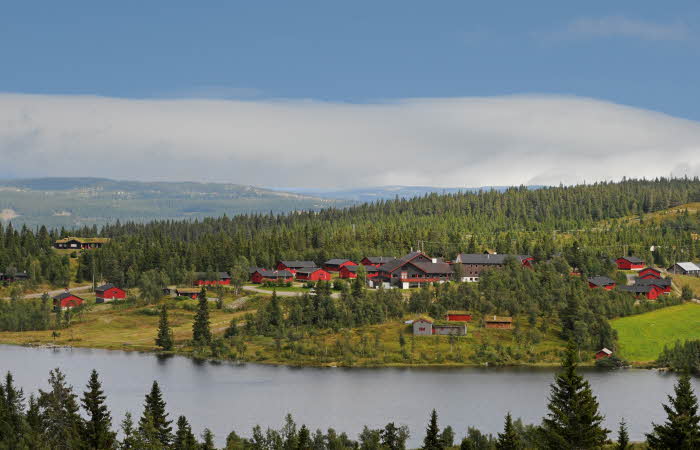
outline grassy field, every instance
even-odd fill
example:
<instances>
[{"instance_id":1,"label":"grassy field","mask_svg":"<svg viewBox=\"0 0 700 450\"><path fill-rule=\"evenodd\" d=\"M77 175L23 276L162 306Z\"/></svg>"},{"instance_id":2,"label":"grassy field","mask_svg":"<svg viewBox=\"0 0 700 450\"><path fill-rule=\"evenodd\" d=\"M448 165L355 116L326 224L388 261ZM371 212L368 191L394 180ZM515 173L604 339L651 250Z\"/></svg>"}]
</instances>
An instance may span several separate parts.
<instances>
[{"instance_id":1,"label":"grassy field","mask_svg":"<svg viewBox=\"0 0 700 450\"><path fill-rule=\"evenodd\" d=\"M619 352L621 357L627 360L640 363L654 361L666 345L672 345L677 340L700 339L700 305L693 303L687 303L679 306L674 306L643 314L616 319L611 322L612 327L618 332L619 340Z\"/></svg>"},{"instance_id":2,"label":"grassy field","mask_svg":"<svg viewBox=\"0 0 700 450\"><path fill-rule=\"evenodd\" d=\"M700 277L689 276L685 275L670 275L673 279L674 283L681 287L686 286L690 287L694 293L696 298L700 298Z\"/></svg>"}]
</instances>

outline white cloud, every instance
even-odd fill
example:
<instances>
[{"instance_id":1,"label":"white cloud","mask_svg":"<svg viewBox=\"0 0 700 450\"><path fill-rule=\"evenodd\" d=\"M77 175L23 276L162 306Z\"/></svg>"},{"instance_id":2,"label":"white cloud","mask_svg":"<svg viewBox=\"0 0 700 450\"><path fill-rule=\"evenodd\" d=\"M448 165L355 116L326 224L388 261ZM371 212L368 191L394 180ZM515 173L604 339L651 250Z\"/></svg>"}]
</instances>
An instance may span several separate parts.
<instances>
[{"instance_id":1,"label":"white cloud","mask_svg":"<svg viewBox=\"0 0 700 450\"><path fill-rule=\"evenodd\" d=\"M596 18L581 18L568 23L564 34L570 37L623 37L657 41L682 41L691 39L692 35L689 29L684 23L678 22L667 24L655 23L615 16Z\"/></svg>"},{"instance_id":2,"label":"white cloud","mask_svg":"<svg viewBox=\"0 0 700 450\"><path fill-rule=\"evenodd\" d=\"M634 177L655 177L689 171L689 175L700 175L700 123L653 112L585 98L545 96L521 96L486 98L420 99L374 104L349 104L308 101L159 100L133 100L93 97L2 94L0 98L0 175L31 176L100 176L122 179L218 181L269 186L325 187L400 184L412 185L465 186L517 184L552 184Z\"/></svg>"}]
</instances>

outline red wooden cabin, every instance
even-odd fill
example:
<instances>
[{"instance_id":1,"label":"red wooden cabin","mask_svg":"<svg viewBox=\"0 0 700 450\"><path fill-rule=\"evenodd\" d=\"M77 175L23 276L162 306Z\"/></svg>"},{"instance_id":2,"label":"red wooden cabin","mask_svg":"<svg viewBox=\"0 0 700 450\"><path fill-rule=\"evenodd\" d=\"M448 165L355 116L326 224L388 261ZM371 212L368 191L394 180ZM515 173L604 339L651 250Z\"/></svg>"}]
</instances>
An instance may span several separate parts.
<instances>
[{"instance_id":1,"label":"red wooden cabin","mask_svg":"<svg viewBox=\"0 0 700 450\"><path fill-rule=\"evenodd\" d=\"M95 292L96 298L96 303L102 303L116 299L122 299L126 298L126 292L120 288L115 286L111 284L106 284L96 288Z\"/></svg>"},{"instance_id":2,"label":"red wooden cabin","mask_svg":"<svg viewBox=\"0 0 700 450\"><path fill-rule=\"evenodd\" d=\"M638 298L643 297L650 300L655 300L663 293L662 289L654 285L642 285L636 284L629 286L619 286L618 289L624 291L632 293Z\"/></svg>"},{"instance_id":3,"label":"red wooden cabin","mask_svg":"<svg viewBox=\"0 0 700 450\"><path fill-rule=\"evenodd\" d=\"M669 278L659 278L661 279L652 278L646 279L642 278L638 278L634 281L636 286L654 286L658 288L662 293L667 294L671 292L672 284L672 280Z\"/></svg>"},{"instance_id":4,"label":"red wooden cabin","mask_svg":"<svg viewBox=\"0 0 700 450\"><path fill-rule=\"evenodd\" d=\"M55 310L60 309L71 309L79 306L85 303L83 299L67 291L58 295L53 298L53 305Z\"/></svg>"},{"instance_id":5,"label":"red wooden cabin","mask_svg":"<svg viewBox=\"0 0 700 450\"><path fill-rule=\"evenodd\" d=\"M268 281L293 281L294 275L291 271L287 270L275 270L261 269L259 268L251 274L251 282L259 284Z\"/></svg>"},{"instance_id":6,"label":"red wooden cabin","mask_svg":"<svg viewBox=\"0 0 700 450\"><path fill-rule=\"evenodd\" d=\"M616 282L608 277L602 276L592 277L588 278L589 287L593 289L598 287L602 288L606 290L611 290L615 288Z\"/></svg>"},{"instance_id":7,"label":"red wooden cabin","mask_svg":"<svg viewBox=\"0 0 700 450\"><path fill-rule=\"evenodd\" d=\"M362 265L367 266L379 267L384 264L396 260L396 257L374 256L364 257L360 262Z\"/></svg>"},{"instance_id":8,"label":"red wooden cabin","mask_svg":"<svg viewBox=\"0 0 700 450\"><path fill-rule=\"evenodd\" d=\"M197 288L176 288L175 291L176 296L181 297L188 297L192 299L197 299L200 293L201 293L201 289Z\"/></svg>"},{"instance_id":9,"label":"red wooden cabin","mask_svg":"<svg viewBox=\"0 0 700 450\"><path fill-rule=\"evenodd\" d=\"M195 284L198 286L228 285L230 285L231 280L231 276L226 272L214 272L214 280L208 279L207 272L197 272Z\"/></svg>"},{"instance_id":10,"label":"red wooden cabin","mask_svg":"<svg viewBox=\"0 0 700 450\"><path fill-rule=\"evenodd\" d=\"M314 268L318 265L313 261L309 261L287 260L282 260L277 262L276 270L286 270L290 272L294 275L298 269L307 269Z\"/></svg>"},{"instance_id":11,"label":"red wooden cabin","mask_svg":"<svg viewBox=\"0 0 700 450\"><path fill-rule=\"evenodd\" d=\"M627 257L622 257L617 259L616 263L619 270L639 270L643 269L645 265L643 260L637 257L633 256L629 256Z\"/></svg>"},{"instance_id":12,"label":"red wooden cabin","mask_svg":"<svg viewBox=\"0 0 700 450\"><path fill-rule=\"evenodd\" d=\"M607 348L603 348L595 354L595 359L597 360L605 358L612 356L613 352Z\"/></svg>"},{"instance_id":13,"label":"red wooden cabin","mask_svg":"<svg viewBox=\"0 0 700 450\"><path fill-rule=\"evenodd\" d=\"M445 320L450 321L468 322L472 320L472 314L466 311L456 311L452 310L447 312L445 316Z\"/></svg>"},{"instance_id":14,"label":"red wooden cabin","mask_svg":"<svg viewBox=\"0 0 700 450\"><path fill-rule=\"evenodd\" d=\"M660 271L654 268L650 267L646 267L640 271L638 277L644 279L652 279L650 278L660 279L662 278L661 273Z\"/></svg>"},{"instance_id":15,"label":"red wooden cabin","mask_svg":"<svg viewBox=\"0 0 700 450\"><path fill-rule=\"evenodd\" d=\"M339 272L342 267L351 266L356 266L356 263L348 259L344 259L340 258L341 259L330 259L324 263L323 269L329 272Z\"/></svg>"},{"instance_id":16,"label":"red wooden cabin","mask_svg":"<svg viewBox=\"0 0 700 450\"><path fill-rule=\"evenodd\" d=\"M512 324L513 320L512 317L500 317L493 315L495 316L489 316L484 319L485 328L498 329L512 329Z\"/></svg>"},{"instance_id":17,"label":"red wooden cabin","mask_svg":"<svg viewBox=\"0 0 700 450\"><path fill-rule=\"evenodd\" d=\"M339 277L346 279L353 279L357 277L357 272L359 265L349 265L347 266L343 266L339 271ZM366 274L366 278L372 278L377 277L379 272L377 267L371 265L365 266Z\"/></svg>"},{"instance_id":18,"label":"red wooden cabin","mask_svg":"<svg viewBox=\"0 0 700 450\"><path fill-rule=\"evenodd\" d=\"M297 281L329 281L331 278L331 274L325 270L320 268L306 268L297 270L296 277Z\"/></svg>"}]
</instances>

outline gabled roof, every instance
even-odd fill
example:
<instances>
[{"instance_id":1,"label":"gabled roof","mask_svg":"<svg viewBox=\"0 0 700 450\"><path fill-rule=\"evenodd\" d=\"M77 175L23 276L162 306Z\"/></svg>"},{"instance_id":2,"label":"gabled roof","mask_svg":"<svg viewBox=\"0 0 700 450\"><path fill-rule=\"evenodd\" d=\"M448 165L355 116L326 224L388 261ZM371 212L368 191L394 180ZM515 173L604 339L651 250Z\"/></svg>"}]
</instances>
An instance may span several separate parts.
<instances>
[{"instance_id":1,"label":"gabled roof","mask_svg":"<svg viewBox=\"0 0 700 450\"><path fill-rule=\"evenodd\" d=\"M278 262L281 263L287 267L290 268L294 269L299 268L309 268L316 267L316 263L312 261L289 260L282 260Z\"/></svg>"},{"instance_id":2,"label":"gabled roof","mask_svg":"<svg viewBox=\"0 0 700 450\"><path fill-rule=\"evenodd\" d=\"M429 274L449 274L453 273L453 269L451 265L443 262L434 263L430 262L416 262L412 261L409 263L423 272Z\"/></svg>"},{"instance_id":3,"label":"gabled roof","mask_svg":"<svg viewBox=\"0 0 700 450\"><path fill-rule=\"evenodd\" d=\"M307 275L318 271L321 270L323 271L324 269L317 267L310 267L312 268L308 268L298 269L297 272L299 274L305 274Z\"/></svg>"},{"instance_id":4,"label":"gabled roof","mask_svg":"<svg viewBox=\"0 0 700 450\"><path fill-rule=\"evenodd\" d=\"M62 300L70 297L74 297L78 298L82 300L82 298L81 298L76 295L69 292L65 292L63 293L62 293L53 297L56 300Z\"/></svg>"},{"instance_id":5,"label":"gabled roof","mask_svg":"<svg viewBox=\"0 0 700 450\"><path fill-rule=\"evenodd\" d=\"M100 292L108 290L113 288L122 289L110 283L106 283L108 284L105 284L96 288L95 290L96 292L100 291Z\"/></svg>"},{"instance_id":6,"label":"gabled roof","mask_svg":"<svg viewBox=\"0 0 700 450\"><path fill-rule=\"evenodd\" d=\"M682 268L683 270L688 271L700 271L700 267L694 263L692 262L678 262L674 265L676 265Z\"/></svg>"},{"instance_id":7,"label":"gabled roof","mask_svg":"<svg viewBox=\"0 0 700 450\"><path fill-rule=\"evenodd\" d=\"M390 261L383 265L379 268L381 271L390 273L394 271L405 264L420 256L430 259L428 256L421 252L417 251L416 252L412 252L406 255L401 258Z\"/></svg>"},{"instance_id":8,"label":"gabled roof","mask_svg":"<svg viewBox=\"0 0 700 450\"><path fill-rule=\"evenodd\" d=\"M429 318L425 317L420 317L414 321L414 323L418 322L422 322L433 323L433 320Z\"/></svg>"},{"instance_id":9,"label":"gabled roof","mask_svg":"<svg viewBox=\"0 0 700 450\"><path fill-rule=\"evenodd\" d=\"M602 287L611 285L616 284L616 282L610 278L605 276L597 276L593 277L589 277L588 279L589 283L593 284L597 286Z\"/></svg>"},{"instance_id":10,"label":"gabled roof","mask_svg":"<svg viewBox=\"0 0 700 450\"><path fill-rule=\"evenodd\" d=\"M258 271L259 270L263 269L263 268L255 266L251 266L250 268L249 266L249 274L252 274Z\"/></svg>"},{"instance_id":11,"label":"gabled roof","mask_svg":"<svg viewBox=\"0 0 700 450\"><path fill-rule=\"evenodd\" d=\"M532 258L528 255L493 254L481 254L483 253L473 254L462 253L457 256L457 259L463 264L495 265L503 265L508 257L514 257L522 263L524 260Z\"/></svg>"},{"instance_id":12,"label":"gabled roof","mask_svg":"<svg viewBox=\"0 0 700 450\"><path fill-rule=\"evenodd\" d=\"M649 279L637 278L633 281L635 281L635 285L644 286L654 285L660 287L669 287L672 285L672 281L670 278L654 279Z\"/></svg>"},{"instance_id":13,"label":"gabled roof","mask_svg":"<svg viewBox=\"0 0 700 450\"><path fill-rule=\"evenodd\" d=\"M367 259L370 263L375 264L384 264L388 262L396 260L398 258L393 257L379 256L368 256L362 259Z\"/></svg>"},{"instance_id":14,"label":"gabled roof","mask_svg":"<svg viewBox=\"0 0 700 450\"><path fill-rule=\"evenodd\" d=\"M339 265L343 264L347 262L352 262L351 260L342 258L335 258L337 259L332 259L328 260L323 264L326 265Z\"/></svg>"},{"instance_id":15,"label":"gabled roof","mask_svg":"<svg viewBox=\"0 0 700 450\"><path fill-rule=\"evenodd\" d=\"M600 352L607 354L607 355L611 355L613 352L610 350L606 348L602 348L598 353L602 353Z\"/></svg>"},{"instance_id":16,"label":"gabled roof","mask_svg":"<svg viewBox=\"0 0 700 450\"><path fill-rule=\"evenodd\" d=\"M265 278L286 278L293 277L293 275L290 271L286 270L273 270L257 268L259 269L255 271Z\"/></svg>"},{"instance_id":17,"label":"gabled roof","mask_svg":"<svg viewBox=\"0 0 700 450\"><path fill-rule=\"evenodd\" d=\"M648 293L654 289L654 285L644 285L634 284L636 285L632 285L618 286L617 289L620 290L625 291L633 293Z\"/></svg>"},{"instance_id":18,"label":"gabled roof","mask_svg":"<svg viewBox=\"0 0 700 450\"><path fill-rule=\"evenodd\" d=\"M640 264L645 262L641 259L635 256L627 256L625 257L621 257L617 259L622 259L634 264Z\"/></svg>"},{"instance_id":19,"label":"gabled roof","mask_svg":"<svg viewBox=\"0 0 700 450\"><path fill-rule=\"evenodd\" d=\"M344 266L343 269L349 271L353 273L357 272L360 266L361 265L352 265L348 266ZM365 270L368 273L372 272L376 272L380 269L374 266L362 266Z\"/></svg>"},{"instance_id":20,"label":"gabled roof","mask_svg":"<svg viewBox=\"0 0 700 450\"><path fill-rule=\"evenodd\" d=\"M644 268L639 272L652 271L660 274L661 272L661 271L655 268L649 266Z\"/></svg>"}]
</instances>

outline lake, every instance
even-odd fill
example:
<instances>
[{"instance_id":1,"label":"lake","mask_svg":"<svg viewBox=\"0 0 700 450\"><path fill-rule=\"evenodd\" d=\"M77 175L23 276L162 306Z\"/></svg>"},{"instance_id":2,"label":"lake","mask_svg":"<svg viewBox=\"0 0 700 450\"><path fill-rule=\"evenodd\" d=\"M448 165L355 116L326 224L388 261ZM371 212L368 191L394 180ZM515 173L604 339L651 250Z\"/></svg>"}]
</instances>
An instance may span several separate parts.
<instances>
[{"instance_id":1,"label":"lake","mask_svg":"<svg viewBox=\"0 0 700 450\"><path fill-rule=\"evenodd\" d=\"M220 445L231 430L248 437L254 425L279 428L286 414L292 413L297 423L324 430L330 426L355 438L365 424L376 429L391 421L409 426L411 431L410 445L417 446L421 444L430 409L438 410L440 426L452 425L459 439L466 434L466 426L474 426L485 432L495 433L501 430L504 416L508 410L526 423L539 423L546 410L547 396L555 371L547 369L513 368L388 368L374 369L352 368L300 368L247 364L200 362L184 357L160 357L154 354L100 350L31 348L1 345L0 350L0 370L10 370L27 395L39 388L46 389L49 369L60 367L80 395L93 368L100 373L116 427L128 410L138 419L143 399L153 380L157 380L162 388L171 418L175 420L180 413L186 415L198 436L206 426L213 430ZM607 427L616 432L620 417L626 417L632 439L642 439L653 421L662 423L664 416L661 404L672 391L676 376L668 373L631 369L611 372L590 370L585 372L607 418ZM693 380L696 391L699 381Z\"/></svg>"}]
</instances>

